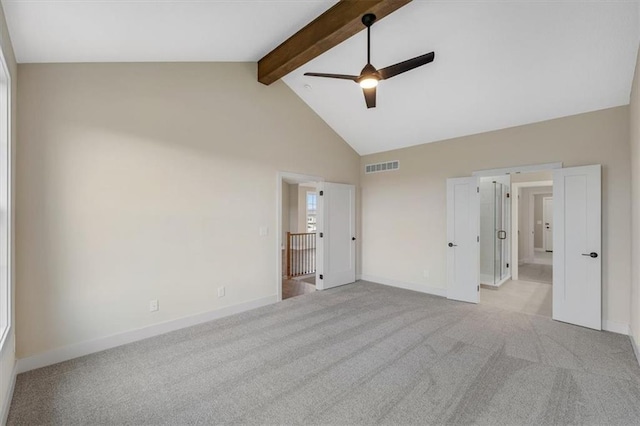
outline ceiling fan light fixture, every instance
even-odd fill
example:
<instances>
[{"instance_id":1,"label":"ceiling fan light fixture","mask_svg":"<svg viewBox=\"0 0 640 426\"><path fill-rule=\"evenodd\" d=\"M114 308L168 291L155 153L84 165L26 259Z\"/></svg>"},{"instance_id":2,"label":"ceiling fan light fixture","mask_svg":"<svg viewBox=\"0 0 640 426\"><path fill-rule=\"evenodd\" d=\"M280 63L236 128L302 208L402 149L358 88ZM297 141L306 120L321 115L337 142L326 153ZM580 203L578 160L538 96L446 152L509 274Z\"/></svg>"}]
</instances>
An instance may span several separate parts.
<instances>
[{"instance_id":1,"label":"ceiling fan light fixture","mask_svg":"<svg viewBox=\"0 0 640 426\"><path fill-rule=\"evenodd\" d=\"M376 88L381 80L386 80L432 62L435 57L434 51L378 70L371 63L371 27L376 20L376 15L369 13L362 17L362 24L367 27L367 63L361 72L359 76L355 75L320 73L314 73L308 72L303 75L308 76L348 80L355 82L362 88L367 108L372 108L376 107Z\"/></svg>"},{"instance_id":2,"label":"ceiling fan light fixture","mask_svg":"<svg viewBox=\"0 0 640 426\"><path fill-rule=\"evenodd\" d=\"M370 76L371 77L366 77L358 82L361 88L366 89L370 89L378 86L379 81L377 78Z\"/></svg>"}]
</instances>

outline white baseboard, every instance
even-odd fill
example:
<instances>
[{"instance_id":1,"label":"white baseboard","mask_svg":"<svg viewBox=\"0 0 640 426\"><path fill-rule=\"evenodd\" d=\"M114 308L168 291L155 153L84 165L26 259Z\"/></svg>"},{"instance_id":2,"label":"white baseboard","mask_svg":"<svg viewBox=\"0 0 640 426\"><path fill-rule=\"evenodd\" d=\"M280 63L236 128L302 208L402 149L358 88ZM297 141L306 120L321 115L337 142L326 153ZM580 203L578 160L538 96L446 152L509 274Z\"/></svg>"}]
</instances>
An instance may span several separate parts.
<instances>
[{"instance_id":1,"label":"white baseboard","mask_svg":"<svg viewBox=\"0 0 640 426\"><path fill-rule=\"evenodd\" d=\"M637 360L640 366L640 342L637 342L634 337L633 335L630 335L631 344L635 354Z\"/></svg>"},{"instance_id":2,"label":"white baseboard","mask_svg":"<svg viewBox=\"0 0 640 426\"><path fill-rule=\"evenodd\" d=\"M629 335L630 333L630 329L629 324L621 323L612 321L602 320L602 330L608 331L620 334Z\"/></svg>"},{"instance_id":3,"label":"white baseboard","mask_svg":"<svg viewBox=\"0 0 640 426\"><path fill-rule=\"evenodd\" d=\"M356 281L362 280L362 276L361 274L357 274L356 277Z\"/></svg>"},{"instance_id":4,"label":"white baseboard","mask_svg":"<svg viewBox=\"0 0 640 426\"><path fill-rule=\"evenodd\" d=\"M191 316L165 322L117 334L58 348L39 354L17 360L16 369L17 374L51 365L133 342L192 326L275 303L277 302L277 294L243 303Z\"/></svg>"},{"instance_id":5,"label":"white baseboard","mask_svg":"<svg viewBox=\"0 0 640 426\"><path fill-rule=\"evenodd\" d=\"M0 413L0 425L6 425L7 423L9 411L15 387L17 372L16 364L11 372L10 385L2 405Z\"/></svg>"},{"instance_id":6,"label":"white baseboard","mask_svg":"<svg viewBox=\"0 0 640 426\"><path fill-rule=\"evenodd\" d=\"M429 294L444 297L446 297L447 292L446 288L433 287L422 284L401 281L363 274L360 278L363 280L385 285L401 288Z\"/></svg>"}]
</instances>

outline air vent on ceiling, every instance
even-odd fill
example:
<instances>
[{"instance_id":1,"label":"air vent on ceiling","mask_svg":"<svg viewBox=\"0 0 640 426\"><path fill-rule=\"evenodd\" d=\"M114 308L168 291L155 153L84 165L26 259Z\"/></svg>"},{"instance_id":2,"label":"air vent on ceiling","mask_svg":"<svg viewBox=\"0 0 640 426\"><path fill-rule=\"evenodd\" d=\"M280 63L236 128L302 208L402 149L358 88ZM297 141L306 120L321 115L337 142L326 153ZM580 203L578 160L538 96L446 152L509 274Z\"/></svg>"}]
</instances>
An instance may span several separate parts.
<instances>
[{"instance_id":1,"label":"air vent on ceiling","mask_svg":"<svg viewBox=\"0 0 640 426\"><path fill-rule=\"evenodd\" d=\"M396 160L394 161L385 162L373 164L369 164L365 166L365 172L366 174L383 172L397 170L399 169L399 161Z\"/></svg>"}]
</instances>

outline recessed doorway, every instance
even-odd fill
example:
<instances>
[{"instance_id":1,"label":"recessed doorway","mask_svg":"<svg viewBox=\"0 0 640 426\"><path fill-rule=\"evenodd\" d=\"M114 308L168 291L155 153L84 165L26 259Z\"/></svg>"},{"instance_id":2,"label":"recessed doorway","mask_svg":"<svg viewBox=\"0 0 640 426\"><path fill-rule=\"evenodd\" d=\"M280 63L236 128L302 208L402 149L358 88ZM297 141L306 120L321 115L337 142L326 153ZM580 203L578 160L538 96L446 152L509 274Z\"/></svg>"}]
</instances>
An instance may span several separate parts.
<instances>
[{"instance_id":1,"label":"recessed doorway","mask_svg":"<svg viewBox=\"0 0 640 426\"><path fill-rule=\"evenodd\" d=\"M552 253L545 251L545 240L551 233L551 220L544 215L545 200L552 200L552 171L531 173L523 173L513 176L507 175L480 178L480 241L481 275L480 303L514 311L552 317ZM518 259L511 259L511 245L519 245ZM548 206L552 215L552 205L547 202ZM512 272L515 268L518 275L514 277ZM518 205L512 208L512 202Z\"/></svg>"}]
</instances>

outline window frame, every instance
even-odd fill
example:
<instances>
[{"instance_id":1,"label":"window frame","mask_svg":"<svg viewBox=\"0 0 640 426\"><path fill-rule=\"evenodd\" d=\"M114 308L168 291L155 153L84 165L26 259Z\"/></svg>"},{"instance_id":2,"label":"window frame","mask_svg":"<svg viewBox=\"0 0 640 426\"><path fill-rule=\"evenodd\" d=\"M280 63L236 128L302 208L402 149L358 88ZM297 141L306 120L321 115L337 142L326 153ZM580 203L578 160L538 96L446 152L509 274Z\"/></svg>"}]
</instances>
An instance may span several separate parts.
<instances>
[{"instance_id":1,"label":"window frame","mask_svg":"<svg viewBox=\"0 0 640 426\"><path fill-rule=\"evenodd\" d=\"M315 208L313 216L317 218L317 199L318 195L317 191L306 191L305 198L305 232L310 233L309 228L309 224L310 224L309 220L310 214L308 213L312 210L309 209L309 196L314 194L315 200ZM313 222L315 230L311 232L317 232L317 222Z\"/></svg>"}]
</instances>

